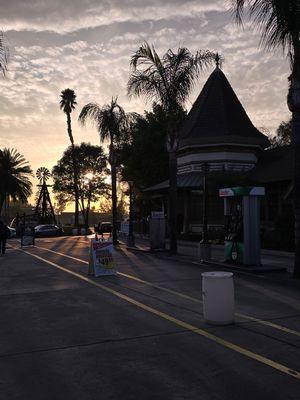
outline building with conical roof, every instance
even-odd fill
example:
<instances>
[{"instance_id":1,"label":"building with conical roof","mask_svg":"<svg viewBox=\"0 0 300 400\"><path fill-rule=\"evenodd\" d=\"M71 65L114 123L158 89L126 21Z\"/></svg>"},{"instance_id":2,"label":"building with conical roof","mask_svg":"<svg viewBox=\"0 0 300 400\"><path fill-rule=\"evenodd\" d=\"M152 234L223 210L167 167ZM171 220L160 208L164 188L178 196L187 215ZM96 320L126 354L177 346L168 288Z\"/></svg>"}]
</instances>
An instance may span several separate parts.
<instances>
[{"instance_id":1,"label":"building with conical roof","mask_svg":"<svg viewBox=\"0 0 300 400\"><path fill-rule=\"evenodd\" d=\"M219 67L216 67L208 79L190 111L184 124L181 129L180 138L180 143L178 155L178 173L192 172L201 170L203 162L209 163L211 170L236 171L246 171L251 169L256 165L259 155L270 143L266 136L254 127L226 77Z\"/></svg>"},{"instance_id":2,"label":"building with conical roof","mask_svg":"<svg viewBox=\"0 0 300 400\"><path fill-rule=\"evenodd\" d=\"M259 183L268 186L271 181L270 193L274 193L274 199L278 203L290 185L291 180L289 176L282 181L272 174L272 164L277 169L281 159L289 163L289 158L285 156L286 151L278 152L273 156L274 150L266 150L270 145L269 139L254 126L222 70L217 66L211 74L193 105L180 129L179 139L179 147L177 156L178 198L178 232L187 234L202 232L202 199L203 165L208 169L208 183L209 189L208 206L208 220L210 227L221 227L224 221L223 210L223 200L218 197L218 189L227 185L236 186ZM147 189L153 196L167 199L169 184L167 180ZM263 207L268 215L268 194L263 202ZM262 167L265 179L259 179ZM292 170L291 165L286 170Z\"/></svg>"}]
</instances>

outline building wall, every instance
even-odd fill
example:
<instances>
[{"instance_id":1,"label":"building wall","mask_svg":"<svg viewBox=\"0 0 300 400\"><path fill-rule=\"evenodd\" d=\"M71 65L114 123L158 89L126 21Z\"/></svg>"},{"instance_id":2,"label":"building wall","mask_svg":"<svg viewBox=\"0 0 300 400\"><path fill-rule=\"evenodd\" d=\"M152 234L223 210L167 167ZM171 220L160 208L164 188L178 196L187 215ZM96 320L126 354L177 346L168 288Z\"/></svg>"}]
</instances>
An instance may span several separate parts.
<instances>
[{"instance_id":1,"label":"building wall","mask_svg":"<svg viewBox=\"0 0 300 400\"><path fill-rule=\"evenodd\" d=\"M178 170L178 174L184 173L201 171L204 162L209 163L210 170L239 171L247 171L251 169L256 165L257 159L256 154L249 152L220 151L220 152L213 152L203 153L203 152L179 155L177 159Z\"/></svg>"}]
</instances>

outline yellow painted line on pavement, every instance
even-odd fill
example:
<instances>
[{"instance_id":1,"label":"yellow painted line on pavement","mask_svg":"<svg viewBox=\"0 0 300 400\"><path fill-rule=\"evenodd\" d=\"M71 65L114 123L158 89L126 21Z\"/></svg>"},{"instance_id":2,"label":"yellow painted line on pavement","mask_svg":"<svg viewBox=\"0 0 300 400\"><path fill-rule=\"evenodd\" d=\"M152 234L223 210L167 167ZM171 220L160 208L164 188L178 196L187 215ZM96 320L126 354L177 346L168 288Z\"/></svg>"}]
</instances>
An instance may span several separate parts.
<instances>
[{"instance_id":1,"label":"yellow painted line on pavement","mask_svg":"<svg viewBox=\"0 0 300 400\"><path fill-rule=\"evenodd\" d=\"M148 281L146 281L135 276L120 272L117 272L117 274L144 284L161 290L177 296L183 298L190 300L195 302L202 303L202 301L192 297L184 294L152 283ZM66 257L85 264L88 264L88 262L79 258L78 258L46 248L38 246L35 246L35 247L61 256Z\"/></svg>"},{"instance_id":2,"label":"yellow painted line on pavement","mask_svg":"<svg viewBox=\"0 0 300 400\"><path fill-rule=\"evenodd\" d=\"M164 286L157 285L139 278L125 273L117 272L117 274L146 285L160 290L169 293L178 297L183 298L196 303L200 304L204 303L201 300L193 297L174 290L163 287ZM291 329L284 326L279 325L272 322L257 318L244 314L239 313L235 313L236 316L241 318L261 324L281 331L290 334L300 337L300 332ZM84 260L62 253L47 248L36 246L35 247L64 257L69 258L82 263L87 264L89 263Z\"/></svg>"},{"instance_id":3,"label":"yellow painted line on pavement","mask_svg":"<svg viewBox=\"0 0 300 400\"><path fill-rule=\"evenodd\" d=\"M82 275L50 261L30 252L20 249L18 250L56 268L80 279L83 281L95 286L125 301L138 307L139 308L170 322L178 326L208 339L224 347L232 350L247 357L270 367L295 378L300 380L300 372L292 369L284 365L246 349L212 334L206 331L174 317L138 301L132 298L106 286L98 283L89 278Z\"/></svg>"}]
</instances>

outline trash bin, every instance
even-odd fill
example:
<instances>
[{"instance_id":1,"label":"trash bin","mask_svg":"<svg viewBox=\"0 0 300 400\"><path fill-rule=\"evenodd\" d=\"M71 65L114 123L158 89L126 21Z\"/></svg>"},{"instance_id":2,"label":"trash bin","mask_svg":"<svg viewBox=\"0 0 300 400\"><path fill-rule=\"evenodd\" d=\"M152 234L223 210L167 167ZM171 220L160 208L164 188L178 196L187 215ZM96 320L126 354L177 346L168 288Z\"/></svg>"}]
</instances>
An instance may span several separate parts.
<instances>
[{"instance_id":1,"label":"trash bin","mask_svg":"<svg viewBox=\"0 0 300 400\"><path fill-rule=\"evenodd\" d=\"M198 245L198 260L201 262L212 259L211 258L211 244L209 243L204 243L200 242Z\"/></svg>"},{"instance_id":2,"label":"trash bin","mask_svg":"<svg viewBox=\"0 0 300 400\"><path fill-rule=\"evenodd\" d=\"M204 319L207 323L215 325L226 325L234 322L234 294L233 273L220 271L216 271L214 272L208 272L202 273L202 284L203 306Z\"/></svg>"}]
</instances>

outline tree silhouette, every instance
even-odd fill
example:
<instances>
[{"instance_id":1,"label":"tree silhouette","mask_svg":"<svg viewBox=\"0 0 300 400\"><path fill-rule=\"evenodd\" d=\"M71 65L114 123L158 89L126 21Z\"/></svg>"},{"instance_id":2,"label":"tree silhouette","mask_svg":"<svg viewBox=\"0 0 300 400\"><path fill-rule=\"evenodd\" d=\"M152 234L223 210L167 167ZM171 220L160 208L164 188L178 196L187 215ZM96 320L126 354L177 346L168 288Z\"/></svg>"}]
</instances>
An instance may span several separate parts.
<instances>
[{"instance_id":1,"label":"tree silhouette","mask_svg":"<svg viewBox=\"0 0 300 400\"><path fill-rule=\"evenodd\" d=\"M294 173L294 204L295 226L295 253L294 276L300 279L300 9L299 0L233 0L232 4L237 23L241 24L245 15L251 19L258 28L261 35L261 44L270 49L280 47L287 52L290 58L291 72L289 79L290 84L287 99L287 103L289 108L292 113L292 141L295 148Z\"/></svg>"},{"instance_id":2,"label":"tree silhouette","mask_svg":"<svg viewBox=\"0 0 300 400\"><path fill-rule=\"evenodd\" d=\"M96 126L99 133L101 142L108 140L109 142L109 162L111 166L111 177L112 199L113 232L113 243L117 245L117 184L116 186L117 178L117 161L115 148L123 130L125 130L128 124L129 114L126 114L124 110L117 102L117 98L112 98L111 102L101 107L96 103L89 103L83 107L79 116L79 120L83 126L88 120L92 121Z\"/></svg>"},{"instance_id":3,"label":"tree silhouette","mask_svg":"<svg viewBox=\"0 0 300 400\"><path fill-rule=\"evenodd\" d=\"M157 53L154 47L145 42L139 48L134 54L131 59L131 74L127 86L129 95L142 96L147 100L155 101L161 104L167 116L167 148L169 155L169 178L170 182L169 195L169 210L170 250L173 254L177 252L177 229L176 225L177 215L177 160L176 156L178 147L178 131L182 109L201 71L213 61L216 55L209 51L199 51L194 55L186 48L179 48L176 53L169 49L161 58Z\"/></svg>"},{"instance_id":4,"label":"tree silhouette","mask_svg":"<svg viewBox=\"0 0 300 400\"><path fill-rule=\"evenodd\" d=\"M0 214L5 203L8 203L10 199L17 201L26 202L32 191L32 185L30 178L32 175L32 171L24 156L22 155L15 149L4 148L0 153Z\"/></svg>"},{"instance_id":5,"label":"tree silhouette","mask_svg":"<svg viewBox=\"0 0 300 400\"><path fill-rule=\"evenodd\" d=\"M74 140L72 131L71 118L71 113L75 108L77 104L76 99L76 95L74 91L68 88L61 92L60 109L66 114L67 118L67 130L71 145L73 155L72 157L73 179L73 188L75 196L75 213L74 224L77 228L79 224L79 203L78 182L78 178L77 165L75 161L74 154Z\"/></svg>"},{"instance_id":6,"label":"tree silhouette","mask_svg":"<svg viewBox=\"0 0 300 400\"><path fill-rule=\"evenodd\" d=\"M105 182L105 177L108 171L106 167L107 161L102 148L103 147L91 145L90 143L81 143L79 146L75 144L74 149L70 146L66 149L61 158L53 168L52 172L54 181L53 190L56 196L58 202L61 207L74 200L73 181L73 173L72 164L73 156L75 156L75 160L78 167L78 182L79 202L81 211L86 227L88 227L88 220L91 207L91 202L96 202L107 192L107 185Z\"/></svg>"}]
</instances>

